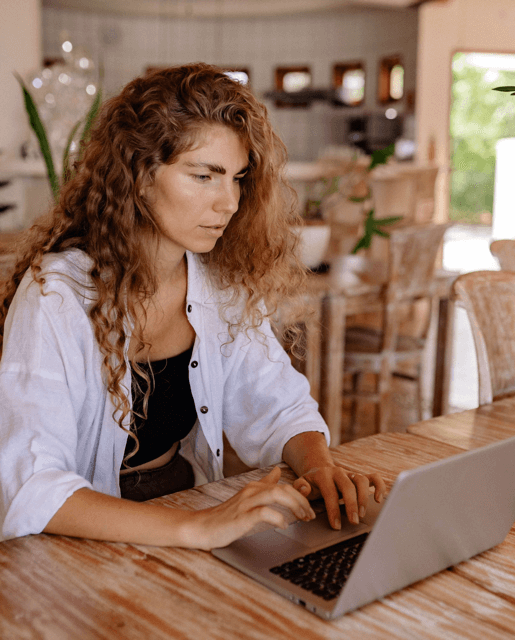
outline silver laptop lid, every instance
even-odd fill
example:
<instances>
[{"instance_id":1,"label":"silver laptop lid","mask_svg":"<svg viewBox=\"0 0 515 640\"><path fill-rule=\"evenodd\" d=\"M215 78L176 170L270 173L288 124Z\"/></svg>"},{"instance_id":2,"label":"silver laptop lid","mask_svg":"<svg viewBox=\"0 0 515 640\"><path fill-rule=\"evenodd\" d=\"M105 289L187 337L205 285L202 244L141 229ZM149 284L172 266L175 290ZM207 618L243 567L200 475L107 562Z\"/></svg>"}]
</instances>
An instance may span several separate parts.
<instances>
[{"instance_id":1,"label":"silver laptop lid","mask_svg":"<svg viewBox=\"0 0 515 640\"><path fill-rule=\"evenodd\" d=\"M515 437L478 449L472 450L401 473L397 479L340 596L330 617L336 617L467 559L502 542L515 521Z\"/></svg>"}]
</instances>

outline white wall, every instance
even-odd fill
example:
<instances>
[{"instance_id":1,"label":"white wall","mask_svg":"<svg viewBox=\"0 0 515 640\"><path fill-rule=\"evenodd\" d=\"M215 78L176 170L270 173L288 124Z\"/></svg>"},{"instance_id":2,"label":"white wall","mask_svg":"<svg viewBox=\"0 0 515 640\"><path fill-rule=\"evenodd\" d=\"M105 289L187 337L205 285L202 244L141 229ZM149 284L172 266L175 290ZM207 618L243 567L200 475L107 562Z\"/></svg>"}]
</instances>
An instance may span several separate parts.
<instances>
[{"instance_id":1,"label":"white wall","mask_svg":"<svg viewBox=\"0 0 515 640\"><path fill-rule=\"evenodd\" d=\"M515 53L515 2L511 0L447 0L446 3L431 2L421 6L419 10L419 30L417 72L417 100L416 115L419 158L425 161L431 138L434 138L437 164L448 170L450 163L449 117L450 113L452 76L451 63L453 54L458 51L474 51ZM448 171L442 171L438 188L436 217L440 220L447 220L449 199Z\"/></svg>"},{"instance_id":2,"label":"white wall","mask_svg":"<svg viewBox=\"0 0 515 640\"><path fill-rule=\"evenodd\" d=\"M41 17L40 0L0 0L0 85L2 89L0 93L0 149L3 157L17 154L20 146L25 140L28 133L28 127L19 86L13 75L13 70L23 75L41 66Z\"/></svg>"},{"instance_id":3,"label":"white wall","mask_svg":"<svg viewBox=\"0 0 515 640\"><path fill-rule=\"evenodd\" d=\"M360 60L365 61L368 78L366 109L371 111L380 109L376 102L377 71L379 57L401 53L405 62L407 91L415 88L417 35L417 10L349 9L334 12L264 18L212 19L162 18L112 15L61 9L43 8L43 49L46 56L59 56L60 32L65 29L75 45L84 45L102 62L105 69L104 85L108 94L115 92L149 65L176 64L201 60L217 64L245 66L250 68L253 88L260 97L265 90L273 89L273 69L278 64L308 64L312 67L314 88L328 88L331 83L332 65L336 62ZM272 120L287 145L292 160L307 160L316 158L320 147L333 141L334 132L339 130L342 110L317 102L309 109L277 109L269 103Z\"/></svg>"}]
</instances>

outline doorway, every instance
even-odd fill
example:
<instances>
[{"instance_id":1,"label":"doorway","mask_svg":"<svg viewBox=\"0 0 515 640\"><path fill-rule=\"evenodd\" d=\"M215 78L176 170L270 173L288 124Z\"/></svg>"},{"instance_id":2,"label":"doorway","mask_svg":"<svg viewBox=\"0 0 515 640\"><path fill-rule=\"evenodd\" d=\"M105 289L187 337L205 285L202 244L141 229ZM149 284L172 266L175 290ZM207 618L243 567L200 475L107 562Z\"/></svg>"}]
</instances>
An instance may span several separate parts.
<instances>
[{"instance_id":1,"label":"doorway","mask_svg":"<svg viewBox=\"0 0 515 640\"><path fill-rule=\"evenodd\" d=\"M472 52L456 52L452 60L452 89L450 121L451 153L450 202L449 216L454 222L492 225L496 143L500 138L515 137L515 97L493 90L496 86L515 85L515 54Z\"/></svg>"},{"instance_id":2,"label":"doorway","mask_svg":"<svg viewBox=\"0 0 515 640\"><path fill-rule=\"evenodd\" d=\"M443 254L443 266L448 269L463 272L498 269L498 264L489 251L492 231L496 152L496 144L499 139L515 136L515 96L493 90L498 86L515 85L515 54L505 54L477 52L458 52L452 58L452 98L450 119L451 155L450 198L449 218L457 223L446 235ZM453 346L453 364L450 386L450 404L457 411L477 407L478 395L477 363L471 330L465 310L457 308L455 315L455 326Z\"/></svg>"}]
</instances>

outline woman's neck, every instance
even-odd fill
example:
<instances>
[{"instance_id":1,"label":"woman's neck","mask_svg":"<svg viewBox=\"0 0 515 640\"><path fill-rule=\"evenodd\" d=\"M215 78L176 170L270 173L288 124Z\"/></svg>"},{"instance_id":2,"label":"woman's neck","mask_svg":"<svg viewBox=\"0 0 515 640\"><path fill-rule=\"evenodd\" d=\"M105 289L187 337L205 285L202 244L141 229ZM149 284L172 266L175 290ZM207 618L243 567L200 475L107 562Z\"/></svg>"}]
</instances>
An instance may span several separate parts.
<instances>
[{"instance_id":1,"label":"woman's neck","mask_svg":"<svg viewBox=\"0 0 515 640\"><path fill-rule=\"evenodd\" d=\"M146 252L150 262L153 266L154 273L157 283L158 289L162 287L166 288L178 281L184 281L186 273L186 260L184 248L170 241L164 237L161 236L157 237L147 237L143 240Z\"/></svg>"}]
</instances>

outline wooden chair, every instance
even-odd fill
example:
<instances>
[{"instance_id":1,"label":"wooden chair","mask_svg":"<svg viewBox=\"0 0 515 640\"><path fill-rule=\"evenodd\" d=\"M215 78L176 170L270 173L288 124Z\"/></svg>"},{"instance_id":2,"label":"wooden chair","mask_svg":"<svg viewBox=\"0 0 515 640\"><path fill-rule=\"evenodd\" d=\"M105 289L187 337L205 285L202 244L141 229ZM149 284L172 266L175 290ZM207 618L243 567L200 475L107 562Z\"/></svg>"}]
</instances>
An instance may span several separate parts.
<instances>
[{"instance_id":1,"label":"wooden chair","mask_svg":"<svg viewBox=\"0 0 515 640\"><path fill-rule=\"evenodd\" d=\"M422 165L407 163L390 163L376 167L371 173L369 183L374 203L375 215L378 219L391 216L402 216L403 219L399 226L431 223L434 213L435 187L439 169L436 165ZM371 258L387 260L389 249L387 239L375 238L371 248L368 253Z\"/></svg>"},{"instance_id":2,"label":"wooden chair","mask_svg":"<svg viewBox=\"0 0 515 640\"><path fill-rule=\"evenodd\" d=\"M504 397L515 395L515 273L506 271L480 271L460 275L453 284L453 293L458 304L465 308L471 325L477 355L479 386L479 405L487 404Z\"/></svg>"},{"instance_id":3,"label":"wooden chair","mask_svg":"<svg viewBox=\"0 0 515 640\"><path fill-rule=\"evenodd\" d=\"M392 230L390 238L389 263L389 274L384 296L384 304L381 329L363 326L351 327L346 331L345 344L344 373L352 375L352 389L344 392L344 397L352 399L350 431L353 435L355 425L357 400L372 401L376 406L376 432L387 432L391 408L391 391L392 375L415 381L417 385L417 397L418 419L422 420L422 401L421 378L422 360L431 317L434 294L434 271L437 254L445 232L451 224L437 225L430 224L409 226ZM422 325L416 335L400 335L400 326L407 306L424 299L427 306ZM360 377L368 372L376 375L375 391L370 392L359 390Z\"/></svg>"},{"instance_id":4,"label":"wooden chair","mask_svg":"<svg viewBox=\"0 0 515 640\"><path fill-rule=\"evenodd\" d=\"M503 239L491 242L490 249L492 255L498 259L502 271L515 271L515 239Z\"/></svg>"}]
</instances>

